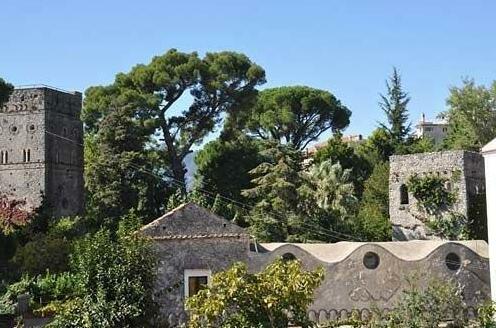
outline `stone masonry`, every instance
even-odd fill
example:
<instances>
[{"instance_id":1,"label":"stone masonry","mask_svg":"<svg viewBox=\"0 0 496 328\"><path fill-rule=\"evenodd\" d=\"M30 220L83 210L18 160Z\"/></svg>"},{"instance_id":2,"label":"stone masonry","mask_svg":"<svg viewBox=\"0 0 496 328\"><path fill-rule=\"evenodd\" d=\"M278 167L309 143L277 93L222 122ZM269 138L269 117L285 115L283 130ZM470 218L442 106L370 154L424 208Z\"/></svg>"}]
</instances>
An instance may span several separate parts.
<instances>
[{"instance_id":1,"label":"stone masonry","mask_svg":"<svg viewBox=\"0 0 496 328\"><path fill-rule=\"evenodd\" d=\"M142 228L140 232L153 239L158 257L158 266L155 299L160 305L162 321L173 327L185 322L187 317L184 302L186 297L185 292L185 284L187 280L184 274L185 270L193 270L198 269L209 270L210 274L229 268L233 263L241 261L246 262L248 258L249 248L249 235L241 228L195 204L185 204L168 213Z\"/></svg>"},{"instance_id":2,"label":"stone masonry","mask_svg":"<svg viewBox=\"0 0 496 328\"><path fill-rule=\"evenodd\" d=\"M54 217L74 215L82 213L84 206L83 153L83 129L80 117L82 101L82 95L78 92L71 93L48 87L43 86L15 89L9 100L0 110L0 193L19 199L25 199L30 208L37 208L43 203Z\"/></svg>"},{"instance_id":3,"label":"stone masonry","mask_svg":"<svg viewBox=\"0 0 496 328\"><path fill-rule=\"evenodd\" d=\"M245 262L252 273L258 272L278 258L299 259L306 270L321 267L325 270L325 279L315 293L313 302L308 309L309 318L315 322L324 323L329 320L348 319L354 312L365 319L375 310L388 311L395 307L405 289L410 287L407 278L417 277L414 283L421 289L432 279L451 280L463 287L463 297L470 310L466 314L472 317L476 312L477 305L487 300L490 294L488 248L486 241L464 241L456 242L433 240L422 240L403 242L386 242L376 243L342 242L327 244L268 243L262 244L251 242L248 233L243 229L197 205L191 203L182 205L142 228L141 233L151 238L157 251L158 261L155 295L165 326L178 327L185 323L188 317L184 303L189 293L190 279L204 276L203 284L209 284L213 274L226 269L236 262Z\"/></svg>"},{"instance_id":4,"label":"stone masonry","mask_svg":"<svg viewBox=\"0 0 496 328\"><path fill-rule=\"evenodd\" d=\"M393 230L393 240L436 239L436 236L431 235L424 222L420 219L422 215L418 212L417 201L408 191L407 182L411 176L416 174L422 176L433 174L449 179L446 188L456 193L457 200L453 207L453 210L467 217L471 198L485 191L484 159L479 153L466 151L445 151L441 152L406 155L396 155L390 157L389 196L389 212Z\"/></svg>"}]
</instances>

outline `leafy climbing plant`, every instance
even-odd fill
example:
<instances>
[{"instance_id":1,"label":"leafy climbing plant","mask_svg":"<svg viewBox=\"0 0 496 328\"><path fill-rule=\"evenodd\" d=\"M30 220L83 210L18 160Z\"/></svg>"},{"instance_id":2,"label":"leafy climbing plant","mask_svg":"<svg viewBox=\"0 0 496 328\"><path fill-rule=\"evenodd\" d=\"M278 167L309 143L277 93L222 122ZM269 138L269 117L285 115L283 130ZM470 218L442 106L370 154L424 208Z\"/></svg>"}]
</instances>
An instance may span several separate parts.
<instances>
[{"instance_id":1,"label":"leafy climbing plant","mask_svg":"<svg viewBox=\"0 0 496 328\"><path fill-rule=\"evenodd\" d=\"M437 176L433 174L429 174L429 175L421 177L417 175L414 175L410 177L407 183L407 187L412 194L418 201L418 206L428 214L434 214L438 212L442 209L447 209L455 203L456 199L455 193L449 190L446 185L450 180L446 178Z\"/></svg>"}]
</instances>

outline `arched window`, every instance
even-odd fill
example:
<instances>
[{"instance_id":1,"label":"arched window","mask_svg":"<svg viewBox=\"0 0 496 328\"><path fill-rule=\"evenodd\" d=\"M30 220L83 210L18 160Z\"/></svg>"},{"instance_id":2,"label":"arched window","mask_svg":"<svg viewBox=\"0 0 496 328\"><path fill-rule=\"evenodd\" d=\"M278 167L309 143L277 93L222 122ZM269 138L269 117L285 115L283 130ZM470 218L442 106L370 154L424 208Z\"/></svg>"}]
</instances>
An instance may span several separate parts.
<instances>
[{"instance_id":1,"label":"arched window","mask_svg":"<svg viewBox=\"0 0 496 328\"><path fill-rule=\"evenodd\" d=\"M27 162L27 154L26 149L23 149L23 162Z\"/></svg>"},{"instance_id":2,"label":"arched window","mask_svg":"<svg viewBox=\"0 0 496 328\"><path fill-rule=\"evenodd\" d=\"M31 160L31 156L30 149L27 149L26 152L27 162L30 162Z\"/></svg>"},{"instance_id":3,"label":"arched window","mask_svg":"<svg viewBox=\"0 0 496 328\"><path fill-rule=\"evenodd\" d=\"M0 158L1 164L4 164L4 152L2 151L0 151Z\"/></svg>"},{"instance_id":4,"label":"arched window","mask_svg":"<svg viewBox=\"0 0 496 328\"><path fill-rule=\"evenodd\" d=\"M8 151L5 151L4 156L4 164L7 164L8 162Z\"/></svg>"},{"instance_id":5,"label":"arched window","mask_svg":"<svg viewBox=\"0 0 496 328\"><path fill-rule=\"evenodd\" d=\"M56 153L55 160L56 164L60 163L60 155L58 151Z\"/></svg>"},{"instance_id":6,"label":"arched window","mask_svg":"<svg viewBox=\"0 0 496 328\"><path fill-rule=\"evenodd\" d=\"M403 205L409 204L409 200L408 189L406 185L402 184L400 187L400 204Z\"/></svg>"}]
</instances>

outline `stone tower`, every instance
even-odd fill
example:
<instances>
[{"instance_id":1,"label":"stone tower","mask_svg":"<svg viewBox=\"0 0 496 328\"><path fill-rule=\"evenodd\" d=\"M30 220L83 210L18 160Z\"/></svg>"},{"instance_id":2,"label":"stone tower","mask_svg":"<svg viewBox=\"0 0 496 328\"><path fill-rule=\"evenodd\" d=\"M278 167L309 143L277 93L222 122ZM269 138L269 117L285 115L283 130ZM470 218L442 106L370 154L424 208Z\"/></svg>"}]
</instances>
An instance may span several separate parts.
<instances>
[{"instance_id":1,"label":"stone tower","mask_svg":"<svg viewBox=\"0 0 496 328\"><path fill-rule=\"evenodd\" d=\"M56 217L82 214L84 207L83 157L83 129L80 117L82 102L82 94L78 92L68 92L45 86L16 88L8 101L0 110L0 193L18 199L25 199L30 207L37 208L43 203L51 214Z\"/></svg>"},{"instance_id":2,"label":"stone tower","mask_svg":"<svg viewBox=\"0 0 496 328\"><path fill-rule=\"evenodd\" d=\"M425 153L407 155L396 155L390 157L389 193L389 210L390 218L393 228L393 240L427 239L438 239L430 234L421 218L422 216L417 209L417 201L408 190L407 182L412 175L424 176L431 174L446 178L447 189L455 193L456 199L453 210L467 217L470 203L476 196L485 192L484 159L480 153L465 151L445 151L441 152Z\"/></svg>"}]
</instances>

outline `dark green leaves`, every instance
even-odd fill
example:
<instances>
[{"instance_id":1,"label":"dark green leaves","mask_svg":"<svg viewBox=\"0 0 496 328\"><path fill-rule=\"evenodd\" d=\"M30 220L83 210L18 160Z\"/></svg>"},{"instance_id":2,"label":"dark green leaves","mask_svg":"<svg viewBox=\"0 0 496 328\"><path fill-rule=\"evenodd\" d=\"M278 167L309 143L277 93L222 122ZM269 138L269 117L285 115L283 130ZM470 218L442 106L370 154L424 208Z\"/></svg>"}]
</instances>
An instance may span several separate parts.
<instances>
[{"instance_id":1,"label":"dark green leaves","mask_svg":"<svg viewBox=\"0 0 496 328\"><path fill-rule=\"evenodd\" d=\"M303 149L312 141L316 140L324 132L328 130L339 131L348 126L351 113L343 104L330 93L326 91L303 86L270 88L261 92L256 103L240 120L242 125L246 125L246 129L251 135L264 139L276 140L283 143L287 143L298 149Z\"/></svg>"}]
</instances>

